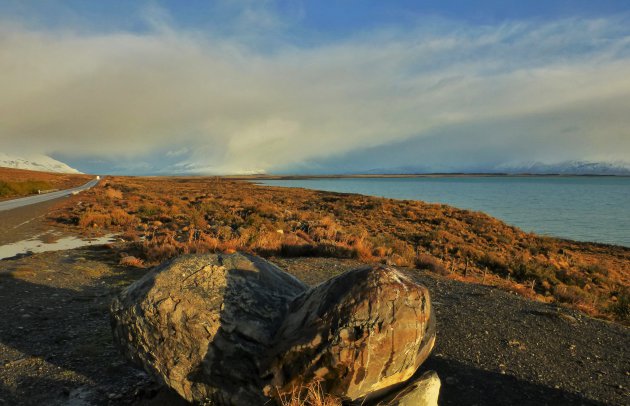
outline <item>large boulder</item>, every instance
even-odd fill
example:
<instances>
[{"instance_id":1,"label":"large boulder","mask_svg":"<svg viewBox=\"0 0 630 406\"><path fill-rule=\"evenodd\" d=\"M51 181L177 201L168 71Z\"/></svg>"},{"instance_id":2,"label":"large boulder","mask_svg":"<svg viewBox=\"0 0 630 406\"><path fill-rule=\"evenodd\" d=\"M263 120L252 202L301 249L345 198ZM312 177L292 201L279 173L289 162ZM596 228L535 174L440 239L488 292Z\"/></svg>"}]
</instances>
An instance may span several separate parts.
<instances>
[{"instance_id":1,"label":"large boulder","mask_svg":"<svg viewBox=\"0 0 630 406\"><path fill-rule=\"evenodd\" d=\"M268 405L271 397L279 397L314 384L342 399L369 403L402 389L431 351L435 338L435 322L427 289L416 283L394 268L381 266L368 267L348 272L309 290L304 284L265 260L249 255L204 254L184 256L160 266L127 288L113 301L111 311L114 337L125 355L190 402L218 405Z\"/></svg>"},{"instance_id":2,"label":"large boulder","mask_svg":"<svg viewBox=\"0 0 630 406\"><path fill-rule=\"evenodd\" d=\"M157 268L127 288L112 304L111 311L114 336L126 355L189 401L223 405L263 405L268 399L263 398L258 360L271 344L271 339L283 320L291 300L308 288L301 282L268 262L250 255L207 255L184 256Z\"/></svg>"},{"instance_id":3,"label":"large boulder","mask_svg":"<svg viewBox=\"0 0 630 406\"><path fill-rule=\"evenodd\" d=\"M351 271L334 278L306 292L293 301L289 311L275 337L268 364L268 372L272 380L265 390L268 395L283 396L296 388L318 380L324 391L348 400L369 400L391 390L410 378L429 354L435 342L435 321L428 290L392 267L374 266Z\"/></svg>"}]
</instances>

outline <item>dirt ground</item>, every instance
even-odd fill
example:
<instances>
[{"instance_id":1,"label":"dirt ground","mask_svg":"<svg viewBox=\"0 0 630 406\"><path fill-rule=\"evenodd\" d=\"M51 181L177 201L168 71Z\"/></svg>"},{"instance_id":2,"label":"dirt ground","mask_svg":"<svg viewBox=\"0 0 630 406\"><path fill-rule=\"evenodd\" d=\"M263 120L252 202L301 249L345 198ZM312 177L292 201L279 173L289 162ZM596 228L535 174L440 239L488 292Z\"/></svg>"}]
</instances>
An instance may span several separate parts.
<instances>
[{"instance_id":1,"label":"dirt ground","mask_svg":"<svg viewBox=\"0 0 630 406\"><path fill-rule=\"evenodd\" d=\"M410 271L413 276L427 285L432 294L438 321L437 344L432 355L422 368L436 370L442 381L440 405L486 405L525 404L535 405L627 404L630 384L629 330L621 325L595 320L571 311L523 299L511 294L487 287L448 280L425 272ZM59 252L45 253L0 262L0 307L4 310L0 322L0 405L124 405L176 405L185 403L125 361L112 344L108 308L111 298L125 286L142 276L146 270L119 267L117 254L109 247L92 247ZM311 285L360 265L357 261L326 258L275 258L274 262Z\"/></svg>"},{"instance_id":2,"label":"dirt ground","mask_svg":"<svg viewBox=\"0 0 630 406\"><path fill-rule=\"evenodd\" d=\"M7 244L27 239L44 232L50 230L50 226L44 221L45 217L57 206L63 202L64 198L54 200L31 205L15 209L4 211L0 211L0 245Z\"/></svg>"}]
</instances>

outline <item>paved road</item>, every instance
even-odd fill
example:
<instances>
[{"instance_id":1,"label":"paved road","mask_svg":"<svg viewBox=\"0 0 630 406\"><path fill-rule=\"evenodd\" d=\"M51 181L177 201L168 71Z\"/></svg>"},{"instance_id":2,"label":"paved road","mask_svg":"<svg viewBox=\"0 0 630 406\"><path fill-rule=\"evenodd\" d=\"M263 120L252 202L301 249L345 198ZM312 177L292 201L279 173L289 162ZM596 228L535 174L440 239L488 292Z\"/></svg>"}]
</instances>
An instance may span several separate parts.
<instances>
[{"instance_id":1,"label":"paved road","mask_svg":"<svg viewBox=\"0 0 630 406\"><path fill-rule=\"evenodd\" d=\"M99 179L94 179L83 185L78 187L49 193L16 199L0 202L0 211L10 210L13 209L47 201L67 196L75 192L86 190L96 185L99 181Z\"/></svg>"}]
</instances>

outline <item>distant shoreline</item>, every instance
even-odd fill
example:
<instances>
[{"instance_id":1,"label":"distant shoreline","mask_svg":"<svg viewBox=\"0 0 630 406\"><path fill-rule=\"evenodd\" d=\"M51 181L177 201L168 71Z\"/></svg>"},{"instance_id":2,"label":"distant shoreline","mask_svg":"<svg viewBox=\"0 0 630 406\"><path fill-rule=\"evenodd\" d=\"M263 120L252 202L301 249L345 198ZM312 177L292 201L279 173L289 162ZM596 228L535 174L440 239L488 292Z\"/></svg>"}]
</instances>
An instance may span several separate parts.
<instances>
[{"instance_id":1,"label":"distant shoreline","mask_svg":"<svg viewBox=\"0 0 630 406\"><path fill-rule=\"evenodd\" d=\"M630 175L596 174L532 174L526 173L520 174L498 173L428 173L424 174L344 174L322 175L267 175L263 174L251 175L224 175L219 177L234 180L297 180L320 179L349 179L374 178L378 179L385 178L455 178L482 177L630 177Z\"/></svg>"}]
</instances>

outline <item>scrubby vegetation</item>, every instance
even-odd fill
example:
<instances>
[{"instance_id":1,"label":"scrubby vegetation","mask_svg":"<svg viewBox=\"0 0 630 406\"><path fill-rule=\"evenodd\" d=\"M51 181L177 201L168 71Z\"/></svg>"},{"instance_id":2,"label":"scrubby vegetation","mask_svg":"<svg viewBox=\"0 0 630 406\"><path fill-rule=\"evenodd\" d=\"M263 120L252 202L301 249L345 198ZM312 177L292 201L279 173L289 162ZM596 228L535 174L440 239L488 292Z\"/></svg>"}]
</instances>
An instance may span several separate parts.
<instances>
[{"instance_id":1,"label":"scrubby vegetation","mask_svg":"<svg viewBox=\"0 0 630 406\"><path fill-rule=\"evenodd\" d=\"M45 191L55 189L64 189L78 186L88 181L92 177L88 175L66 174L59 174L39 172L7 168L0 168L0 200L5 199L37 194L39 190Z\"/></svg>"},{"instance_id":2,"label":"scrubby vegetation","mask_svg":"<svg viewBox=\"0 0 630 406\"><path fill-rule=\"evenodd\" d=\"M150 266L182 253L244 250L267 256L326 256L359 259L366 262L379 262L431 271L456 279L493 285L536 300L558 303L579 309L591 315L629 323L630 248L560 240L527 233L482 213L456 209L450 206L337 193L261 186L246 182L214 178L136 178L112 177L79 197L72 198L62 210L54 214L54 221L85 233L116 232L129 242L121 256L135 258L121 261L132 266Z\"/></svg>"},{"instance_id":3,"label":"scrubby vegetation","mask_svg":"<svg viewBox=\"0 0 630 406\"><path fill-rule=\"evenodd\" d=\"M30 181L14 182L0 181L0 197L21 196L38 193L38 190L44 190L53 189L52 183L41 181Z\"/></svg>"}]
</instances>

